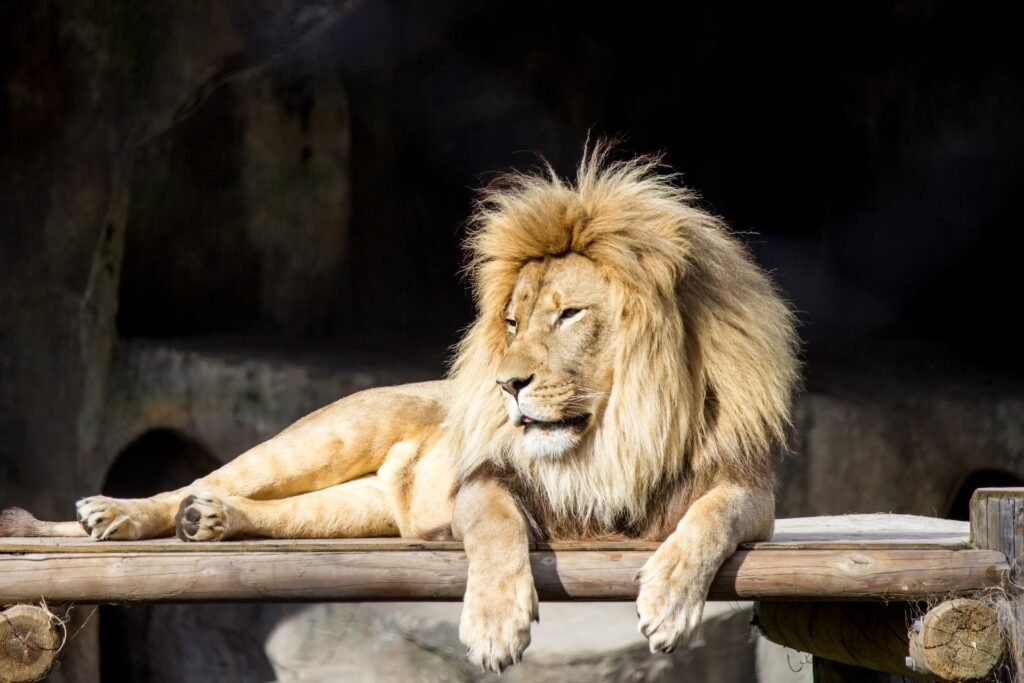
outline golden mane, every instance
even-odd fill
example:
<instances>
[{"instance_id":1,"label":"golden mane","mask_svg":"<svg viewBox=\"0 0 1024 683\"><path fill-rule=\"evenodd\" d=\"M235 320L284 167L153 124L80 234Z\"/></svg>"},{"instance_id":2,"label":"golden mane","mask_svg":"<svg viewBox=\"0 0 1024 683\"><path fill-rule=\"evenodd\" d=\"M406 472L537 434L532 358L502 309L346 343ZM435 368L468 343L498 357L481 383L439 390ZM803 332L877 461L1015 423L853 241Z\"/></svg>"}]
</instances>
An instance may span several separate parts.
<instances>
[{"instance_id":1,"label":"golden mane","mask_svg":"<svg viewBox=\"0 0 1024 683\"><path fill-rule=\"evenodd\" d=\"M695 205L695 194L677 184L677 176L663 172L656 156L611 162L608 144L599 143L581 160L575 183L561 179L548 167L544 173L506 175L483 192L471 222L469 272L479 315L459 345L451 371L456 393L451 418L462 478L487 463L513 469L529 486L542 492L555 515L601 531L626 524L642 524L674 487L683 486L698 494L714 479L722 476L757 486L774 486L774 463L786 437L792 393L798 376L797 343L792 314L771 283L721 221ZM615 336L614 384L604 413L577 451L559 459L533 459L520 452L493 378L506 348L504 310L524 262L573 253L589 258L610 281L620 319Z\"/></svg>"}]
</instances>

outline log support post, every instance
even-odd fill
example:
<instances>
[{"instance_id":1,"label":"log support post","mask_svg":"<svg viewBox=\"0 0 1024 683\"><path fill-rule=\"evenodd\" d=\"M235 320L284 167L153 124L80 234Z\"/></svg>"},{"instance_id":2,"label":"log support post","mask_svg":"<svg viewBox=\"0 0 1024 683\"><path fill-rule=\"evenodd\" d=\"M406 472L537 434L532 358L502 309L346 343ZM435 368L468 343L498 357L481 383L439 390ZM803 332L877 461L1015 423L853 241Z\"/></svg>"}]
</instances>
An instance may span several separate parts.
<instances>
[{"instance_id":1,"label":"log support post","mask_svg":"<svg viewBox=\"0 0 1024 683\"><path fill-rule=\"evenodd\" d=\"M1008 664L1012 667L1019 680L1024 680L1024 487L1008 488L984 488L976 490L970 502L970 536L972 544L975 548L997 550L1006 556L1009 568L1002 594L994 597L1002 604L999 613L1002 629L1009 641Z\"/></svg>"},{"instance_id":2,"label":"log support post","mask_svg":"<svg viewBox=\"0 0 1024 683\"><path fill-rule=\"evenodd\" d=\"M763 635L772 641L814 655L815 681L866 680L863 668L879 672L871 681L901 681L906 677L929 680L964 680L985 677L998 668L1005 648L996 613L985 602L969 599L954 599L931 606L921 603L852 603L800 602L758 603L757 624Z\"/></svg>"},{"instance_id":3,"label":"log support post","mask_svg":"<svg viewBox=\"0 0 1024 683\"><path fill-rule=\"evenodd\" d=\"M979 595L977 600L961 598L937 603L893 603L888 605L867 603L765 602L757 604L757 622L763 635L774 642L814 655L814 680L841 683L849 681L969 680L996 675L1005 661L1024 681L1024 493L1024 488L996 488L976 490L970 506L971 544L978 549L998 551L1007 557L1009 570L1002 588Z\"/></svg>"}]
</instances>

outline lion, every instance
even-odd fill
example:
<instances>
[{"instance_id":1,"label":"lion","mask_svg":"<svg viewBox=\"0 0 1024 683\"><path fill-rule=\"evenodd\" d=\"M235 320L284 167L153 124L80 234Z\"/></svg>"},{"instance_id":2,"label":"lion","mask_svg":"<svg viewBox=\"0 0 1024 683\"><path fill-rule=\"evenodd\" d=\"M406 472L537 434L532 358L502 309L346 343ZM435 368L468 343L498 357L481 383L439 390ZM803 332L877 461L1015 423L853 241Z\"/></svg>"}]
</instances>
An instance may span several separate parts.
<instances>
[{"instance_id":1,"label":"lion","mask_svg":"<svg viewBox=\"0 0 1024 683\"><path fill-rule=\"evenodd\" d=\"M794 315L740 242L653 156L612 161L608 144L599 143L584 153L574 182L562 179L550 169L507 175L484 190L470 222L468 270L478 314L459 345L446 380L363 391L320 409L187 487L140 500L90 496L77 502L78 522L44 523L17 509L5 513L0 531L8 535L87 535L98 541L172 536L196 543L240 537L311 538L391 536L458 539L464 544L469 566L459 633L471 661L496 673L521 659L539 608L528 556L531 545L548 539L621 538L662 542L637 575L639 628L654 652L668 653L686 641L699 624L710 584L721 564L744 542L770 538L774 527L775 466L789 432L791 397L799 377Z\"/></svg>"}]
</instances>

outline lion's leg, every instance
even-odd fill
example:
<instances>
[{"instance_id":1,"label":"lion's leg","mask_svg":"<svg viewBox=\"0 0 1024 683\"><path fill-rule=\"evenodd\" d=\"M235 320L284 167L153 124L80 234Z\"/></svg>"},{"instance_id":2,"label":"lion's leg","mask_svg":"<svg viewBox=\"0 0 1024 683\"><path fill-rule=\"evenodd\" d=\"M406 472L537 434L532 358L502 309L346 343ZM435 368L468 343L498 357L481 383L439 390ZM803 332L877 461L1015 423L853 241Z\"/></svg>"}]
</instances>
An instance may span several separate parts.
<instances>
[{"instance_id":1,"label":"lion's leg","mask_svg":"<svg viewBox=\"0 0 1024 683\"><path fill-rule=\"evenodd\" d=\"M259 500L236 496L222 496L209 492L199 492L189 495L181 501L177 517L177 534L183 541L215 541L238 537L259 537L305 539L316 538L348 538L398 535L399 531L390 495L384 482L378 476L368 476L321 490L281 499Z\"/></svg>"},{"instance_id":2,"label":"lion's leg","mask_svg":"<svg viewBox=\"0 0 1024 683\"><path fill-rule=\"evenodd\" d=\"M772 492L754 490L735 484L725 484L714 487L690 506L675 530L664 542L638 573L640 588L637 603L640 632L648 638L651 652L669 653L688 640L700 622L704 605L712 580L724 561L733 554L740 543L769 538L772 532L774 517L774 498Z\"/></svg>"},{"instance_id":3,"label":"lion's leg","mask_svg":"<svg viewBox=\"0 0 1024 683\"><path fill-rule=\"evenodd\" d=\"M523 652L530 642L530 623L538 618L538 602L529 560L529 537L527 521L509 492L493 481L479 480L465 485L456 496L452 526L455 537L463 541L469 564L465 597L459 632L461 641L467 646L469 660L482 667L497 672L520 660Z\"/></svg>"},{"instance_id":4,"label":"lion's leg","mask_svg":"<svg viewBox=\"0 0 1024 683\"><path fill-rule=\"evenodd\" d=\"M175 517L182 499L198 491L257 500L285 498L323 489L375 472L382 464L390 448L402 440L435 428L442 421L444 388L442 381L415 385L372 389L347 397L302 419L276 436L254 447L212 473L183 488L142 499L118 499L101 496L86 497L77 503L78 519L89 534L96 539L135 539L174 535Z\"/></svg>"}]
</instances>

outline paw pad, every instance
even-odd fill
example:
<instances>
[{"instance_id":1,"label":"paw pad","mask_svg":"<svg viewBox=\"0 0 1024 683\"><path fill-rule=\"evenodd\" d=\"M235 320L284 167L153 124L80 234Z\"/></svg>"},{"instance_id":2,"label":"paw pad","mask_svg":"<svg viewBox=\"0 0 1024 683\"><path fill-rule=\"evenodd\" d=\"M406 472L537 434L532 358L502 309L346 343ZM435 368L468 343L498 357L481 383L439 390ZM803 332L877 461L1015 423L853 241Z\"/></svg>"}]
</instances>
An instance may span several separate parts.
<instances>
[{"instance_id":1,"label":"paw pad","mask_svg":"<svg viewBox=\"0 0 1024 683\"><path fill-rule=\"evenodd\" d=\"M176 534L182 541L213 541L222 540L228 536L227 517L227 506L220 498L212 494L204 493L197 495L190 495L182 500L175 518Z\"/></svg>"}]
</instances>

